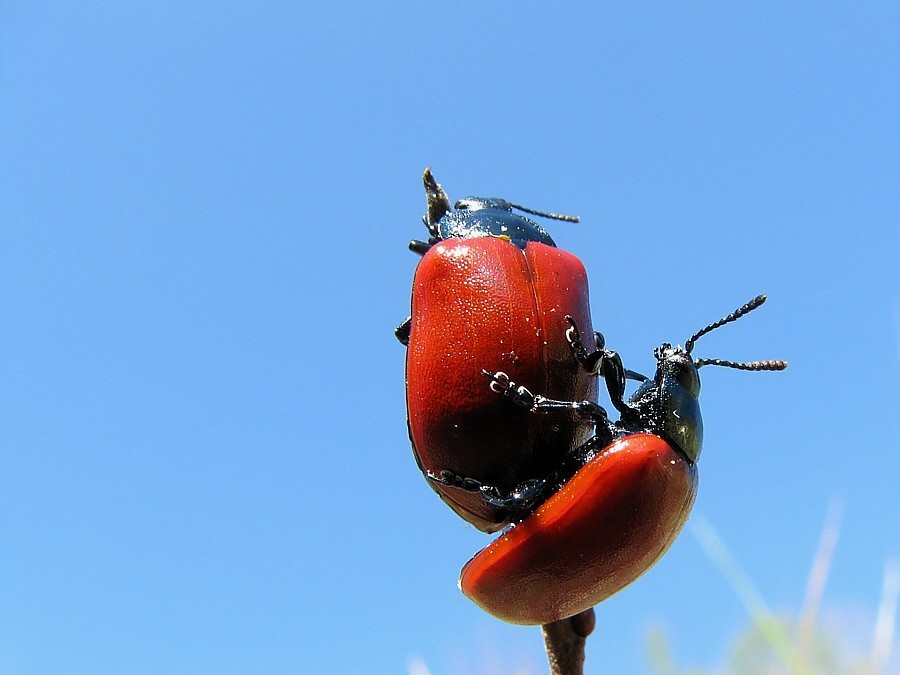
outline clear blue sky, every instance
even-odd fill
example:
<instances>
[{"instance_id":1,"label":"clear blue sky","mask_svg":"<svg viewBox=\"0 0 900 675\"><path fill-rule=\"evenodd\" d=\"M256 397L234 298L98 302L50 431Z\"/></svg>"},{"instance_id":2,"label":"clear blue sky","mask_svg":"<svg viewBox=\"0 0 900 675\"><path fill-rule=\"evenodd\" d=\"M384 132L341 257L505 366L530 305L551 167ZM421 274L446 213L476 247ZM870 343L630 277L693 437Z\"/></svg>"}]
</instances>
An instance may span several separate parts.
<instances>
[{"instance_id":1,"label":"clear blue sky","mask_svg":"<svg viewBox=\"0 0 900 675\"><path fill-rule=\"evenodd\" d=\"M699 343L698 355L736 359L787 358L792 368L781 374L704 370L705 443L696 513L711 521L774 608L797 611L829 500L843 498L845 516L824 604L869 635L886 560L900 555L899 329L900 323L900 7L896 2L306 3L264 2L8 3L0 15L0 440L0 673L402 673L418 657L437 675L544 666L538 629L506 626L479 611L455 589L458 570L489 539L457 519L428 488L415 468L406 434L403 381L404 353L391 331L406 316L415 257L405 243L423 235L420 172L428 164L454 199L470 194L500 196L540 209L580 214L581 225L553 224L555 241L582 258L589 270L594 321L632 369L649 370L656 343L680 340L761 291L770 294L764 309ZM734 591L688 531L650 574L602 606L587 657L595 672L635 672L644 668L647 627L664 626L682 663L715 666L748 618Z\"/></svg>"}]
</instances>

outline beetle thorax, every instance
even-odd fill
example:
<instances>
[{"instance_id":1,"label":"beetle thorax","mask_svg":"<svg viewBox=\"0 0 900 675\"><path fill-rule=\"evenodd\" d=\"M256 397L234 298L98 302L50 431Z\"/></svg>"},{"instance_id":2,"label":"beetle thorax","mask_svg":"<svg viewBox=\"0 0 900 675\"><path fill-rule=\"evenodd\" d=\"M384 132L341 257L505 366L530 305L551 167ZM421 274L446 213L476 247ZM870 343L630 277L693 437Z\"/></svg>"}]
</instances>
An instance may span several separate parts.
<instances>
[{"instance_id":1,"label":"beetle thorax","mask_svg":"<svg viewBox=\"0 0 900 675\"><path fill-rule=\"evenodd\" d=\"M464 199L458 200L454 206L456 210L459 210L472 212L485 209L494 209L512 212L512 207L510 203L503 199L490 197L485 198L479 197L468 197Z\"/></svg>"},{"instance_id":2,"label":"beetle thorax","mask_svg":"<svg viewBox=\"0 0 900 675\"><path fill-rule=\"evenodd\" d=\"M699 374L691 356L683 347L664 343L654 351L657 361L657 368L654 378L645 382L628 401L637 414L636 424L642 429L628 429L632 431L644 430L660 435L671 443L691 462L696 462L700 455L703 431L702 418L698 401L700 388Z\"/></svg>"}]
</instances>

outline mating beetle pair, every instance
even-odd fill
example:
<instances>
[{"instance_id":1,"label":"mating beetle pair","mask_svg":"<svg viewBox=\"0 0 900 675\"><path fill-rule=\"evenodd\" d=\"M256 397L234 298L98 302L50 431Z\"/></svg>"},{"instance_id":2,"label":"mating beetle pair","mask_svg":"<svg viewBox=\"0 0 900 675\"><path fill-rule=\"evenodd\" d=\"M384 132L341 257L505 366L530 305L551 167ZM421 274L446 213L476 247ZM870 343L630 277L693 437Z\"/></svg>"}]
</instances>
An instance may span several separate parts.
<instances>
[{"instance_id":1,"label":"mating beetle pair","mask_svg":"<svg viewBox=\"0 0 900 675\"><path fill-rule=\"evenodd\" d=\"M428 170L424 177L428 211L424 219L431 238L411 243L410 248L423 256L414 278L411 318L397 329L398 338L407 346L407 394L409 431L416 459L431 486L456 513L487 533L517 524L466 564L459 583L464 593L489 612L512 623L548 623L585 610L631 583L661 557L685 523L696 494L696 465L702 443L698 368L712 364L750 370L780 370L787 365L779 360L747 363L693 359L690 353L697 338L752 311L766 300L763 295L693 335L682 347L665 344L656 350L657 368L653 379L625 369L616 353L606 349L601 335L592 331L585 270L578 258L558 248L543 228L512 209L557 219L569 218L524 209L503 200L470 198L457 203L455 210ZM597 401L597 375L601 376L620 418L613 423ZM642 381L636 392L625 401L626 378ZM596 349L588 351L583 335L594 335Z\"/></svg>"}]
</instances>

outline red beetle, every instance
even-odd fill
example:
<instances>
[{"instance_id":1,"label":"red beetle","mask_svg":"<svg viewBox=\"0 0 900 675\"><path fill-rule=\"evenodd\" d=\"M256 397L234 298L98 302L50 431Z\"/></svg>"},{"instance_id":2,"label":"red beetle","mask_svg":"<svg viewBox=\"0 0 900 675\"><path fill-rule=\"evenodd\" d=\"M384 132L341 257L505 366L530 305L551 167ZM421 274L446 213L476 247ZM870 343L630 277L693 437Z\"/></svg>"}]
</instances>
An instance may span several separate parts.
<instances>
[{"instance_id":1,"label":"red beetle","mask_svg":"<svg viewBox=\"0 0 900 675\"><path fill-rule=\"evenodd\" d=\"M625 370L624 375L644 382L626 404L617 427L621 436L610 444L591 442L582 448L583 466L532 514L476 555L462 570L459 587L474 602L496 617L517 624L544 624L574 615L611 596L638 578L666 552L686 522L697 492L697 463L702 445L702 421L698 401L700 386L698 369L705 365L719 365L748 370L781 370L787 365L783 360L746 363L691 358L691 349L700 336L751 311L765 301L761 295L723 319L697 332L681 347L664 344L656 350L657 370L653 380ZM533 412L548 412L567 407L587 417L591 413L584 404L537 397L501 372L491 375L491 387ZM590 369L604 355L584 353L574 323L570 338L579 361ZM624 378L610 392L618 409L624 387Z\"/></svg>"},{"instance_id":2,"label":"red beetle","mask_svg":"<svg viewBox=\"0 0 900 675\"><path fill-rule=\"evenodd\" d=\"M453 210L445 193L427 169L424 178L429 213L423 218L431 236L427 242L413 241L409 248L423 255L415 273L412 296L412 316L397 329L397 337L408 346L406 373L409 434L418 464L436 493L458 514L484 532L494 532L521 518L543 499L568 457L594 434L592 421L565 415L536 416L497 397L485 385L482 369L507 372L518 381L559 398L596 401L598 381L575 360L566 337L567 314L591 331L586 272L577 257L560 249L537 223L516 213L512 209L559 219L574 219L527 210L500 199L471 198L458 202Z\"/></svg>"}]
</instances>

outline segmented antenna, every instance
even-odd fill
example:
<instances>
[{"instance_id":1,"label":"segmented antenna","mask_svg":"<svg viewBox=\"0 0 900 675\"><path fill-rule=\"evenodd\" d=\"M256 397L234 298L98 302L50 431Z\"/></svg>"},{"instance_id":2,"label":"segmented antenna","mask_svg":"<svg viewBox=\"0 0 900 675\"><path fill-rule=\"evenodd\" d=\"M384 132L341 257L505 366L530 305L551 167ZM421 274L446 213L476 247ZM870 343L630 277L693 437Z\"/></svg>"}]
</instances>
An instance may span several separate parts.
<instances>
[{"instance_id":1,"label":"segmented antenna","mask_svg":"<svg viewBox=\"0 0 900 675\"><path fill-rule=\"evenodd\" d=\"M783 360L770 360L747 362L736 362L718 359L698 359L694 361L695 365L698 369L707 365L713 365L727 367L740 370L753 371L779 371L788 368L788 363Z\"/></svg>"},{"instance_id":2,"label":"segmented antenna","mask_svg":"<svg viewBox=\"0 0 900 675\"><path fill-rule=\"evenodd\" d=\"M704 359L694 359L694 364L698 369L707 365L713 365L748 371L779 371L787 368L788 364L785 360L767 360L748 362L737 362L719 359ZM752 300L725 317L705 327L691 336L685 344L685 350L690 353L696 341L704 335L726 324L733 322L762 305L766 300L766 296L762 294Z\"/></svg>"},{"instance_id":3,"label":"segmented antenna","mask_svg":"<svg viewBox=\"0 0 900 675\"><path fill-rule=\"evenodd\" d=\"M692 351L695 342L704 335L726 324L733 322L762 305L766 300L766 296L762 294L752 300L725 317L707 326L693 334L685 343L685 351L689 353Z\"/></svg>"},{"instance_id":4,"label":"segmented antenna","mask_svg":"<svg viewBox=\"0 0 900 675\"><path fill-rule=\"evenodd\" d=\"M530 209L507 201L511 207L526 213L546 218L568 222L580 222L580 217L576 216L565 215L539 211Z\"/></svg>"}]
</instances>

